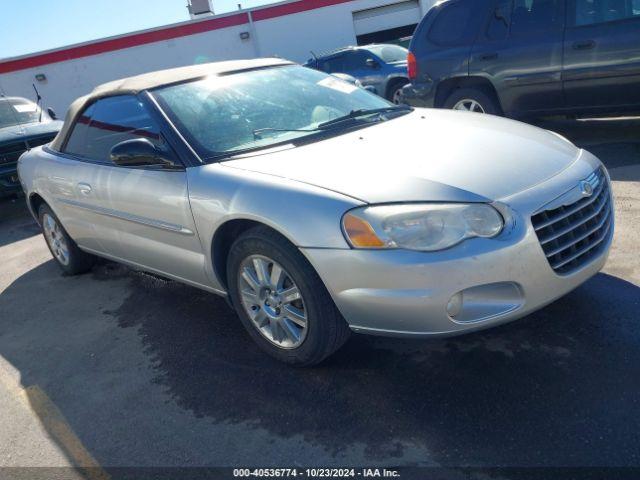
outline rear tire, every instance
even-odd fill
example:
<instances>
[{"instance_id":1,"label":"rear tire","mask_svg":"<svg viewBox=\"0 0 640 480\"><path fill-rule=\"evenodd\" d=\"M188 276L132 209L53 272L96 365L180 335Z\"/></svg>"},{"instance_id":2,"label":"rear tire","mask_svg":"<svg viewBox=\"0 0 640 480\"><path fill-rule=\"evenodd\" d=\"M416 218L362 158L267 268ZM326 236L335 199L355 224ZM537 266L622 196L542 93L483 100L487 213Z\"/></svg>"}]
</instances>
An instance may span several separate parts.
<instances>
[{"instance_id":1,"label":"rear tire","mask_svg":"<svg viewBox=\"0 0 640 480\"><path fill-rule=\"evenodd\" d=\"M227 276L232 302L241 321L254 341L267 353L280 361L297 366L311 366L320 362L339 349L351 335L348 326L339 312L321 279L299 250L281 235L266 227L255 227L242 234L232 245L227 262Z\"/></svg>"},{"instance_id":2,"label":"rear tire","mask_svg":"<svg viewBox=\"0 0 640 480\"><path fill-rule=\"evenodd\" d=\"M403 87L409 83L409 81L405 79L395 80L388 88L387 99L393 103L397 105L401 105L401 95L400 93Z\"/></svg>"},{"instance_id":3,"label":"rear tire","mask_svg":"<svg viewBox=\"0 0 640 480\"><path fill-rule=\"evenodd\" d=\"M54 259L65 275L76 275L85 273L91 269L95 262L95 257L79 249L76 243L68 234L55 214L47 204L43 204L39 207L38 214L45 241Z\"/></svg>"},{"instance_id":4,"label":"rear tire","mask_svg":"<svg viewBox=\"0 0 640 480\"><path fill-rule=\"evenodd\" d=\"M447 99L444 104L444 108L449 109L496 115L502 115L501 109L496 100L488 93L482 89L474 88L462 88L454 91Z\"/></svg>"}]
</instances>

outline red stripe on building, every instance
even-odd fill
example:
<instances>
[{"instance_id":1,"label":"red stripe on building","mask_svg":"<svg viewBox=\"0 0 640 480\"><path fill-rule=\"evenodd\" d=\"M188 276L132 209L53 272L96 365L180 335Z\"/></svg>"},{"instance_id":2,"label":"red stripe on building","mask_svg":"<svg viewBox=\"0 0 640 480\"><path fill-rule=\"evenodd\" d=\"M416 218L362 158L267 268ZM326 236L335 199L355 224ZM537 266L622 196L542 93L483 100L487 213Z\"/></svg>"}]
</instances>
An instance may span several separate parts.
<instances>
[{"instance_id":1,"label":"red stripe on building","mask_svg":"<svg viewBox=\"0 0 640 480\"><path fill-rule=\"evenodd\" d=\"M253 20L258 21L302 12L349 2L354 0L301 0L295 2L258 9L252 11L252 16Z\"/></svg>"},{"instance_id":2,"label":"red stripe on building","mask_svg":"<svg viewBox=\"0 0 640 480\"><path fill-rule=\"evenodd\" d=\"M32 56L20 59L0 62L0 74L11 72L94 55L170 39L187 36L244 24L250 22L246 12L232 15L146 32L124 36L119 38L110 39L57 51Z\"/></svg>"}]
</instances>

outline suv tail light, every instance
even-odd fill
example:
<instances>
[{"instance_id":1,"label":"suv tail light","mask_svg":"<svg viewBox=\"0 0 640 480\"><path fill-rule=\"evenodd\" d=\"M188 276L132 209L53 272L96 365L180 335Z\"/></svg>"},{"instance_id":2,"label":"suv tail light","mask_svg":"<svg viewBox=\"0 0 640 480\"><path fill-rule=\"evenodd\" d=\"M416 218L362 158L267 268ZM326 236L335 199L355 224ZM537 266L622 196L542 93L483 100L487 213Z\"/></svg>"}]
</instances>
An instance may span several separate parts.
<instances>
[{"instance_id":1,"label":"suv tail light","mask_svg":"<svg viewBox=\"0 0 640 480\"><path fill-rule=\"evenodd\" d=\"M411 52L409 52L407 58L408 76L411 81L415 80L417 77L418 72L417 63L415 55Z\"/></svg>"}]
</instances>

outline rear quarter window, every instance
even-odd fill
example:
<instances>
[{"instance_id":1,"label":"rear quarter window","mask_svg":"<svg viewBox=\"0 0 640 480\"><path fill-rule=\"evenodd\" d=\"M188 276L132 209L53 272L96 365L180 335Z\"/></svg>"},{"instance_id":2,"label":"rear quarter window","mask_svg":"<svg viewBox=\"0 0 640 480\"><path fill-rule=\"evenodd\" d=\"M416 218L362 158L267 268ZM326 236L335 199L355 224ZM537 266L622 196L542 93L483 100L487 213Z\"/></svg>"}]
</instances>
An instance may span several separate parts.
<instances>
[{"instance_id":1,"label":"rear quarter window","mask_svg":"<svg viewBox=\"0 0 640 480\"><path fill-rule=\"evenodd\" d=\"M77 119L67 140L63 150L66 153L82 156L87 156L87 147L85 139L86 139L87 131L94 109L94 103L87 108L82 113Z\"/></svg>"},{"instance_id":2,"label":"rear quarter window","mask_svg":"<svg viewBox=\"0 0 640 480\"><path fill-rule=\"evenodd\" d=\"M465 44L471 42L475 36L474 8L470 2L457 2L444 6L437 15L428 33L428 37L431 42L437 45L444 46L453 46Z\"/></svg>"},{"instance_id":3,"label":"rear quarter window","mask_svg":"<svg viewBox=\"0 0 640 480\"><path fill-rule=\"evenodd\" d=\"M634 18L640 18L640 0L574 0L570 5L570 17L572 17L573 25L578 26L592 25Z\"/></svg>"},{"instance_id":4,"label":"rear quarter window","mask_svg":"<svg viewBox=\"0 0 640 480\"><path fill-rule=\"evenodd\" d=\"M344 55L341 55L329 58L322 61L321 66L321 70L327 73L341 73L345 71L345 59Z\"/></svg>"}]
</instances>

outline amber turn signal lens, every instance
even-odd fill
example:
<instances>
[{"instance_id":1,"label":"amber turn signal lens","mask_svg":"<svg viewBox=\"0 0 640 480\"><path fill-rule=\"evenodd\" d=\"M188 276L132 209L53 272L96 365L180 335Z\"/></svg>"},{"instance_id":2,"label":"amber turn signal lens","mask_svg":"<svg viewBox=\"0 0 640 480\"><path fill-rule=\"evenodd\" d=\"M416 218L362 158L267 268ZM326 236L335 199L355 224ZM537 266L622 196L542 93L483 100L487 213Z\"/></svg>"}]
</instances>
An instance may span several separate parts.
<instances>
[{"instance_id":1,"label":"amber turn signal lens","mask_svg":"<svg viewBox=\"0 0 640 480\"><path fill-rule=\"evenodd\" d=\"M378 238L370 224L366 221L351 214L346 214L343 221L344 230L353 246L361 248L369 248L384 247L385 245L383 241Z\"/></svg>"}]
</instances>

